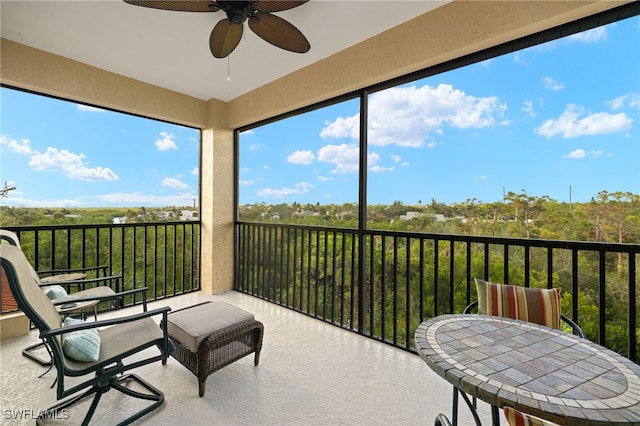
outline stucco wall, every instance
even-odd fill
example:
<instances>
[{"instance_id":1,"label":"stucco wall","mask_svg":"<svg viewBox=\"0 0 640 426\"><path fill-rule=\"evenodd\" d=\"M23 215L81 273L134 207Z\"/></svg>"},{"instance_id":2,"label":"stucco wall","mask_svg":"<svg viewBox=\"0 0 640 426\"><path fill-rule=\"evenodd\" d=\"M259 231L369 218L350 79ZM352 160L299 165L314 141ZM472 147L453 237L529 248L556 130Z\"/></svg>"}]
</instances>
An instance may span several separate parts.
<instances>
[{"instance_id":1,"label":"stucco wall","mask_svg":"<svg viewBox=\"0 0 640 426\"><path fill-rule=\"evenodd\" d=\"M207 102L97 68L1 38L0 51L0 81L4 84L45 94L96 105L103 107L173 122L193 127L203 128L208 124Z\"/></svg>"}]
</instances>

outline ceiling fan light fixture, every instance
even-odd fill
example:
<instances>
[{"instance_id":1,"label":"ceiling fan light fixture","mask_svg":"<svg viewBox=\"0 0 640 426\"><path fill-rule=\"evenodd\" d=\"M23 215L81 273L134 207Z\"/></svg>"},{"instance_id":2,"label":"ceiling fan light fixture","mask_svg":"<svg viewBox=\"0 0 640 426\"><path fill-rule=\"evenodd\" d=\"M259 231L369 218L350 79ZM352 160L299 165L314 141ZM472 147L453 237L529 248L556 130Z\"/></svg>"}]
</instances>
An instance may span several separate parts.
<instances>
[{"instance_id":1,"label":"ceiling fan light fixture","mask_svg":"<svg viewBox=\"0 0 640 426\"><path fill-rule=\"evenodd\" d=\"M165 10L195 12L215 12L221 10L225 12L227 16L221 20L214 26L209 39L209 45L212 55L217 58L227 57L237 46L242 38L244 22L248 20L248 26L254 33L267 42L282 49L299 53L306 53L310 48L310 44L304 35L294 25L282 18L271 13L292 9L308 2L309 0L158 0L122 0L126 3L137 6Z\"/></svg>"},{"instance_id":2,"label":"ceiling fan light fixture","mask_svg":"<svg viewBox=\"0 0 640 426\"><path fill-rule=\"evenodd\" d=\"M242 25L245 21L247 19L247 15L245 9L236 5L232 5L234 6L229 7L227 11L227 18L232 25Z\"/></svg>"}]
</instances>

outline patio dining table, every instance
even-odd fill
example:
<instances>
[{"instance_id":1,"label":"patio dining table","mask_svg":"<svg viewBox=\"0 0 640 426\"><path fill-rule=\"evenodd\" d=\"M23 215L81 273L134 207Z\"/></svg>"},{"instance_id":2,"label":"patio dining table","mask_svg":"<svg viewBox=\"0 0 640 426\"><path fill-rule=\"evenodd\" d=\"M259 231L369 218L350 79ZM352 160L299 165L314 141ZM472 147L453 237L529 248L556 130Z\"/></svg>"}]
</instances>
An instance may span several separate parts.
<instances>
[{"instance_id":1,"label":"patio dining table","mask_svg":"<svg viewBox=\"0 0 640 426\"><path fill-rule=\"evenodd\" d=\"M619 354L590 341L568 333L532 323L494 316L457 314L437 316L420 324L415 333L415 341L418 352L428 366L462 392L479 398L493 406L493 422L499 424L498 408L505 406L564 425L640 425L640 366ZM475 408L465 399L470 408Z\"/></svg>"}]
</instances>

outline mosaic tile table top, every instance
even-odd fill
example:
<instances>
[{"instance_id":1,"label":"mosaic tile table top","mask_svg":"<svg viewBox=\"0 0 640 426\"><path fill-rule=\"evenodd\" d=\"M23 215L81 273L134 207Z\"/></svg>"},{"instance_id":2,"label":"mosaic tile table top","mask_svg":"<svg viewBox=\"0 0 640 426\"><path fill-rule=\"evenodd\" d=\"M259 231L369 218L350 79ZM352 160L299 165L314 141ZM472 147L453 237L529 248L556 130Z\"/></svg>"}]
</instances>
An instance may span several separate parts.
<instances>
[{"instance_id":1,"label":"mosaic tile table top","mask_svg":"<svg viewBox=\"0 0 640 426\"><path fill-rule=\"evenodd\" d=\"M564 332L531 323L498 317L479 315L443 315L424 322L417 329L415 335L416 346L421 357L435 372L461 390L497 407L508 406L562 424L573 425L598 424L617 425L640 424L640 366L622 356L595 343Z\"/></svg>"}]
</instances>

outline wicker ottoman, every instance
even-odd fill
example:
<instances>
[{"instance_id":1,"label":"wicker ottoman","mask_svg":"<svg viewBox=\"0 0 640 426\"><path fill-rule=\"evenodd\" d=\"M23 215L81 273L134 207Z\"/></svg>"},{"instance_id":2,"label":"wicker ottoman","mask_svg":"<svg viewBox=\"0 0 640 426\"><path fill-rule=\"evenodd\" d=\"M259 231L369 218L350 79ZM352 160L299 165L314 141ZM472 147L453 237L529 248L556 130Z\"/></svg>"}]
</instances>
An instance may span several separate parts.
<instances>
[{"instance_id":1,"label":"wicker ottoman","mask_svg":"<svg viewBox=\"0 0 640 426\"><path fill-rule=\"evenodd\" d=\"M170 312L168 316L168 335L176 350L170 355L195 374L199 383L199 397L204 396L207 377L214 372L250 354L255 352L254 365L258 366L263 336L263 324L255 319L253 314L223 302L207 302Z\"/></svg>"}]
</instances>

